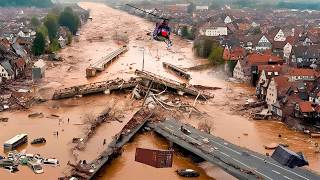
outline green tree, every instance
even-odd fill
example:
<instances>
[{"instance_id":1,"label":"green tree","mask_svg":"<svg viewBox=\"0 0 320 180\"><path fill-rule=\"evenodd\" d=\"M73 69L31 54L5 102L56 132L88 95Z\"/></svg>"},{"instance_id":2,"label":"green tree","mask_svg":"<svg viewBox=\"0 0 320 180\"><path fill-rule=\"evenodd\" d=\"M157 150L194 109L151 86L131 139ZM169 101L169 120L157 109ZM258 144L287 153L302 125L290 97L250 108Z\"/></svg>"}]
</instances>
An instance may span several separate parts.
<instances>
[{"instance_id":1,"label":"green tree","mask_svg":"<svg viewBox=\"0 0 320 180\"><path fill-rule=\"evenodd\" d=\"M31 25L34 27L39 27L37 26L41 25L41 23L37 17L33 16L31 19Z\"/></svg>"},{"instance_id":2,"label":"green tree","mask_svg":"<svg viewBox=\"0 0 320 180\"><path fill-rule=\"evenodd\" d=\"M183 26L181 30L181 35L183 38L187 38L189 34L188 27L187 26Z\"/></svg>"},{"instance_id":3,"label":"green tree","mask_svg":"<svg viewBox=\"0 0 320 180\"><path fill-rule=\"evenodd\" d=\"M73 34L77 34L76 33L80 25L80 21L79 16L75 13L73 12L72 8L68 7L67 6L61 14L60 13L59 20L59 24L62 26L66 26Z\"/></svg>"},{"instance_id":4,"label":"green tree","mask_svg":"<svg viewBox=\"0 0 320 180\"><path fill-rule=\"evenodd\" d=\"M193 14L193 10L194 11L196 7L194 3L190 2L189 6L188 7L187 12L191 14L192 12Z\"/></svg>"},{"instance_id":5,"label":"green tree","mask_svg":"<svg viewBox=\"0 0 320 180\"><path fill-rule=\"evenodd\" d=\"M213 48L213 45L218 42L208 37L201 37L195 41L193 49L195 54L200 57L204 58L208 58Z\"/></svg>"},{"instance_id":6,"label":"green tree","mask_svg":"<svg viewBox=\"0 0 320 180\"><path fill-rule=\"evenodd\" d=\"M56 38L59 26L57 22L57 16L51 13L49 13L46 17L44 23L45 27L46 26L48 30L48 35L50 40L54 40L52 39Z\"/></svg>"},{"instance_id":7,"label":"green tree","mask_svg":"<svg viewBox=\"0 0 320 180\"><path fill-rule=\"evenodd\" d=\"M215 42L213 45L213 49L212 49L208 58L208 59L211 63L215 65L219 65L224 63L224 61L222 57L223 57L223 51L224 49L217 44Z\"/></svg>"},{"instance_id":8,"label":"green tree","mask_svg":"<svg viewBox=\"0 0 320 180\"><path fill-rule=\"evenodd\" d=\"M48 30L46 26L42 24L43 25L38 26L37 31L37 32L41 32L44 36L45 38L48 37Z\"/></svg>"},{"instance_id":9,"label":"green tree","mask_svg":"<svg viewBox=\"0 0 320 180\"><path fill-rule=\"evenodd\" d=\"M49 49L48 49L50 53L52 53L59 50L60 49L60 45L57 38L53 38L55 39L52 39L50 45L49 44Z\"/></svg>"},{"instance_id":10,"label":"green tree","mask_svg":"<svg viewBox=\"0 0 320 180\"><path fill-rule=\"evenodd\" d=\"M67 45L70 45L72 42L72 35L68 30L67 37Z\"/></svg>"},{"instance_id":11,"label":"green tree","mask_svg":"<svg viewBox=\"0 0 320 180\"><path fill-rule=\"evenodd\" d=\"M233 72L235 67L237 63L237 61L233 61L229 60L227 62L229 69L230 72L233 76Z\"/></svg>"},{"instance_id":12,"label":"green tree","mask_svg":"<svg viewBox=\"0 0 320 180\"><path fill-rule=\"evenodd\" d=\"M34 39L32 49L32 53L37 56L43 54L45 52L45 48L46 44L45 41L45 37L42 32L39 32L39 30L36 34L36 38Z\"/></svg>"}]
</instances>

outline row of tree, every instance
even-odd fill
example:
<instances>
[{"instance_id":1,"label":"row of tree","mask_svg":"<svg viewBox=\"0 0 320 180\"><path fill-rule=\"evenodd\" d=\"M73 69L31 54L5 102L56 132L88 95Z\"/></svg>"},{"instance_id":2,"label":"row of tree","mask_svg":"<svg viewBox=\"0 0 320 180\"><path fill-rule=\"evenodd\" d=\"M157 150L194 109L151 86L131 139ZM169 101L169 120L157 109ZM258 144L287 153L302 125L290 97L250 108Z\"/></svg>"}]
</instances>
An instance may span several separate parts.
<instances>
[{"instance_id":1,"label":"row of tree","mask_svg":"<svg viewBox=\"0 0 320 180\"><path fill-rule=\"evenodd\" d=\"M60 49L60 46L58 40L58 33L60 26L62 26L67 27L70 31L72 33L68 33L68 40L67 44L70 44L72 40L72 34L76 34L77 31L80 25L80 21L79 17L70 7L66 7L62 12L61 10L56 8L52 9L44 19L43 23L42 23L35 17L32 18L31 22L33 26L37 29L36 33L36 37L34 40L33 44L32 51L34 55L40 55L44 53L46 49L47 39L50 42L47 51L52 52L56 51Z\"/></svg>"},{"instance_id":2,"label":"row of tree","mask_svg":"<svg viewBox=\"0 0 320 180\"><path fill-rule=\"evenodd\" d=\"M212 64L216 65L220 65L224 63L223 57L223 53L224 49L219 45L219 42L208 37L200 37L200 38L194 41L194 45L193 49L196 56L197 55L198 57L207 58Z\"/></svg>"},{"instance_id":3,"label":"row of tree","mask_svg":"<svg viewBox=\"0 0 320 180\"><path fill-rule=\"evenodd\" d=\"M0 0L0 6L11 7L30 7L34 6L35 7L46 8L52 6L53 4L51 0Z\"/></svg>"}]
</instances>

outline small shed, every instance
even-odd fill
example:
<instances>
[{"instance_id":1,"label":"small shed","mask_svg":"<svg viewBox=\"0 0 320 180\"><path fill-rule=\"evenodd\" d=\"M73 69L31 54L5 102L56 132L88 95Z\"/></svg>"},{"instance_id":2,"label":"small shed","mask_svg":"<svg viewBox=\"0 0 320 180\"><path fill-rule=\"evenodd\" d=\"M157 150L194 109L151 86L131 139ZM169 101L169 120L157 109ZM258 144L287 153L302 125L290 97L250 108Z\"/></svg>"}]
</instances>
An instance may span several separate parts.
<instances>
[{"instance_id":1,"label":"small shed","mask_svg":"<svg viewBox=\"0 0 320 180\"><path fill-rule=\"evenodd\" d=\"M43 79L41 78L45 77L45 75L46 63L41 59L36 62L34 64L32 68L32 78L35 82L35 80Z\"/></svg>"}]
</instances>

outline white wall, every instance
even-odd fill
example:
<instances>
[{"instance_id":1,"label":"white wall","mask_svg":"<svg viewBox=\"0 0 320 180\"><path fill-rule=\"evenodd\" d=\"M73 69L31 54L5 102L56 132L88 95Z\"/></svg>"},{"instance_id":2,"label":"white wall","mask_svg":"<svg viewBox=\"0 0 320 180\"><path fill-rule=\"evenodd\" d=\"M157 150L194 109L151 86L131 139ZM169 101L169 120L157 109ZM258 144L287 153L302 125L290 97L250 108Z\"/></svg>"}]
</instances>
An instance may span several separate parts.
<instances>
[{"instance_id":1,"label":"white wall","mask_svg":"<svg viewBox=\"0 0 320 180\"><path fill-rule=\"evenodd\" d=\"M270 111L272 109L270 109L272 104L276 103L277 99L277 91L276 84L274 80L275 79L272 79L267 90L267 92L266 101Z\"/></svg>"},{"instance_id":2,"label":"white wall","mask_svg":"<svg viewBox=\"0 0 320 180\"><path fill-rule=\"evenodd\" d=\"M224 36L228 35L228 31L227 27L217 27L210 29L206 29L205 34L205 35L210 37L215 36Z\"/></svg>"},{"instance_id":3,"label":"white wall","mask_svg":"<svg viewBox=\"0 0 320 180\"><path fill-rule=\"evenodd\" d=\"M10 77L8 73L0 64L0 76L7 79L13 79L13 78L11 75Z\"/></svg>"}]
</instances>

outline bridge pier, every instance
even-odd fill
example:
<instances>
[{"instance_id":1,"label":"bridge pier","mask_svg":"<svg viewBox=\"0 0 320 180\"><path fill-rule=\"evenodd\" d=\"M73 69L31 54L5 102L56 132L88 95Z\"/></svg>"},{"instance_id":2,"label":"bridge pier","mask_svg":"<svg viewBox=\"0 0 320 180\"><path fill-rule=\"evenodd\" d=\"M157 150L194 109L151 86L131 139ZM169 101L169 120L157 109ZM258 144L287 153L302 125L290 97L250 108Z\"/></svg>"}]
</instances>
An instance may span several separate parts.
<instances>
[{"instance_id":1,"label":"bridge pier","mask_svg":"<svg viewBox=\"0 0 320 180\"><path fill-rule=\"evenodd\" d=\"M104 94L108 95L112 94L111 93L110 89L106 89L104 92Z\"/></svg>"}]
</instances>

